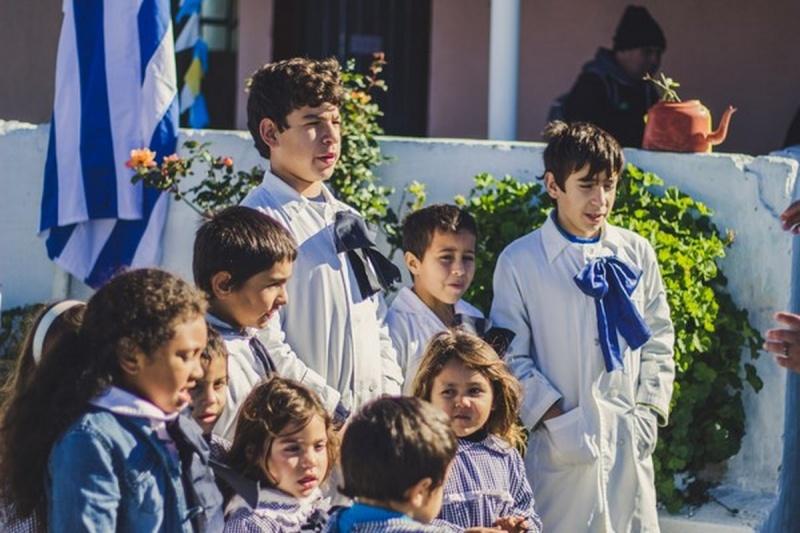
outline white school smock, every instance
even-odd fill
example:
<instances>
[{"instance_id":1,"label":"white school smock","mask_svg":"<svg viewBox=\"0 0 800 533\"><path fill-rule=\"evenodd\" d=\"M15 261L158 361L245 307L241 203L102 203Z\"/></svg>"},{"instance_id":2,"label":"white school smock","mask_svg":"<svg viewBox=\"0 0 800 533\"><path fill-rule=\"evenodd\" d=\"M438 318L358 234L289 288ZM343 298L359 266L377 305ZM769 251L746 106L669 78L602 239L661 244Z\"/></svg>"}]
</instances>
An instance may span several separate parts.
<instances>
[{"instance_id":1,"label":"white school smock","mask_svg":"<svg viewBox=\"0 0 800 533\"><path fill-rule=\"evenodd\" d=\"M638 453L634 416L635 406L644 404L659 414L662 424L666 424L674 377L673 344L675 335L654 249L642 236L606 223L598 243L582 244L567 241L549 216L543 227L511 243L499 257L494 275L494 299L490 316L494 324L516 331L505 360L524 388L520 416L527 428L533 428L549 407L561 397L564 414L549 420L531 434L526 456L526 465L544 531L562 532L589 531L625 532L632 531L658 531L653 464L648 452ZM625 369L607 373L599 341L594 299L584 294L572 280L592 258L612 255L643 272L639 283L631 298L653 334L639 350L631 350L623 337L618 335Z\"/></svg>"},{"instance_id":2,"label":"white school smock","mask_svg":"<svg viewBox=\"0 0 800 533\"><path fill-rule=\"evenodd\" d=\"M382 295L378 293L365 299L361 296L356 279L348 263L347 254L336 252L333 230L336 212L347 211L357 214L353 209L336 199L323 183L322 190L325 202L314 201L304 197L271 172L266 172L262 183L248 194L241 205L257 209L279 221L290 231L298 244L298 256L287 286L288 302L259 335L277 366L279 375L286 376L281 362L291 360L297 375L299 371L294 362L300 363L321 376L327 384L326 388L312 387L321 397L332 413L341 397L342 405L353 411L368 401L385 394L400 394L402 375L384 320L386 310Z\"/></svg>"},{"instance_id":3,"label":"white school smock","mask_svg":"<svg viewBox=\"0 0 800 533\"><path fill-rule=\"evenodd\" d=\"M228 353L227 369L228 373L228 380L225 406L213 429L213 433L229 441L233 440L238 411L253 388L266 378L263 367L251 348L250 341L259 331L255 328L236 328L209 313L205 316L209 324L219 332ZM269 355L276 367L276 375L300 382L317 392L325 401L327 397L335 409L340 394L326 385L325 380L307 367L292 351L283 351L280 358ZM269 319L277 323L278 317L275 315Z\"/></svg>"},{"instance_id":4,"label":"white school smock","mask_svg":"<svg viewBox=\"0 0 800 533\"><path fill-rule=\"evenodd\" d=\"M403 394L411 395L411 387L422 357L429 341L438 333L448 329L435 313L408 287L403 287L396 296L387 312L386 321L392 341L397 352L397 359L404 375ZM483 315L478 309L463 300L459 300L455 305L455 313L483 319Z\"/></svg>"}]
</instances>

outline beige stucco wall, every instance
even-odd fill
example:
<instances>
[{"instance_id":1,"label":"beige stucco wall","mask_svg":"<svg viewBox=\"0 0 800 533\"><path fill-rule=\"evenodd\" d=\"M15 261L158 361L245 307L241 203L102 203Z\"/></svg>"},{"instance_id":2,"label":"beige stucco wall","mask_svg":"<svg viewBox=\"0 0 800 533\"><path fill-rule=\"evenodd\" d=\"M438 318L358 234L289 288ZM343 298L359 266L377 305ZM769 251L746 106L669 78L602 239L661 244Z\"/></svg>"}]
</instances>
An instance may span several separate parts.
<instances>
[{"instance_id":1,"label":"beige stucco wall","mask_svg":"<svg viewBox=\"0 0 800 533\"><path fill-rule=\"evenodd\" d=\"M667 35L668 47L662 67L682 83L681 93L685 99L699 97L707 104L716 120L728 102L738 107L728 140L717 150L728 152L763 153L780 146L792 115L800 104L800 69L798 65L800 2L794 0L773 0L764 4L745 0L642 1L658 19ZM608 45L626 0L521 0L520 62L518 139L537 141L552 99L569 89L581 67L599 45ZM489 22L490 0L432 0L432 22L428 132L429 136L484 138L487 130ZM5 22L0 42L0 106L0 117L45 123L51 114L56 50L61 18L61 0L4 0L0 2L0 20ZM243 77L271 57L273 0L240 0L240 54L238 65L237 127L245 127Z\"/></svg>"},{"instance_id":2,"label":"beige stucco wall","mask_svg":"<svg viewBox=\"0 0 800 533\"><path fill-rule=\"evenodd\" d=\"M62 0L0 0L0 20L2 27L0 34L0 116L4 119L14 119L37 123L49 121L52 111L56 54L62 16Z\"/></svg>"},{"instance_id":3,"label":"beige stucco wall","mask_svg":"<svg viewBox=\"0 0 800 533\"><path fill-rule=\"evenodd\" d=\"M238 0L239 18L239 52L237 64L237 86L236 125L237 129L247 129L246 105L247 97L245 90L246 78L261 66L272 60L272 35L274 4L273 0Z\"/></svg>"},{"instance_id":4,"label":"beige stucco wall","mask_svg":"<svg viewBox=\"0 0 800 533\"><path fill-rule=\"evenodd\" d=\"M729 102L738 107L728 140L718 149L727 152L764 153L780 146L792 116L800 104L800 69L797 58L800 41L797 23L800 18L800 3L795 0L773 0L766 4L741 0L637 1L647 7L662 26L667 36L668 49L663 62L664 71L682 83L680 94L686 99L701 98L709 108L715 121ZM569 89L584 62L591 58L599 45L610 46L613 31L628 0L521 0L519 108L518 139L538 140L551 100ZM480 47L488 51L489 0L433 0L434 12L432 47L429 135L481 137L486 133L486 82L476 77L471 79L464 72L488 72L488 52L470 54L470 50Z\"/></svg>"},{"instance_id":5,"label":"beige stucco wall","mask_svg":"<svg viewBox=\"0 0 800 533\"><path fill-rule=\"evenodd\" d=\"M431 38L428 119L428 137L454 137L485 138L488 127L488 77L490 0L432 0Z\"/></svg>"}]
</instances>

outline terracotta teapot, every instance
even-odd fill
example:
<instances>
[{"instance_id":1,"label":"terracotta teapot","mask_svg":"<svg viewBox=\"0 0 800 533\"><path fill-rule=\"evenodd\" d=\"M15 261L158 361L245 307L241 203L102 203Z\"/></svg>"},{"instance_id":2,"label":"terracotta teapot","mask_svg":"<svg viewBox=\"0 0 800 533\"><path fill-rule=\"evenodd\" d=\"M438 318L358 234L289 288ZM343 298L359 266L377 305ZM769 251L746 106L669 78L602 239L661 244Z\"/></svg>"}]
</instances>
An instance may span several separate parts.
<instances>
[{"instance_id":1,"label":"terracotta teapot","mask_svg":"<svg viewBox=\"0 0 800 533\"><path fill-rule=\"evenodd\" d=\"M650 108L645 118L646 123L642 145L643 149L682 152L711 152L712 146L719 144L725 140L731 116L736 110L732 105L726 109L716 130L711 132L712 121L709 111L699 100L689 100L681 102L659 102Z\"/></svg>"}]
</instances>

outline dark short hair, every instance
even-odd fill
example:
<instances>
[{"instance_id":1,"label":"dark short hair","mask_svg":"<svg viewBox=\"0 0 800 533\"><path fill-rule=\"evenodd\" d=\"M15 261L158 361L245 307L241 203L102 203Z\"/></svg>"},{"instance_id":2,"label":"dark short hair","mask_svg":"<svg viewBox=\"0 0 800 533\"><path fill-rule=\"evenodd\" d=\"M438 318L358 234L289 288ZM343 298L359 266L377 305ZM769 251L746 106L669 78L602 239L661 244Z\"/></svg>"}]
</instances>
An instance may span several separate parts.
<instances>
[{"instance_id":1,"label":"dark short hair","mask_svg":"<svg viewBox=\"0 0 800 533\"><path fill-rule=\"evenodd\" d=\"M286 118L291 112L304 106L317 107L327 102L339 108L344 94L340 78L341 66L335 58L320 60L297 57L267 64L254 72L247 82L249 94L247 104L247 123L256 148L263 157L270 158L270 150L259 134L260 124L265 117L275 122L280 132L289 127Z\"/></svg>"},{"instance_id":2,"label":"dark short hair","mask_svg":"<svg viewBox=\"0 0 800 533\"><path fill-rule=\"evenodd\" d=\"M207 323L207 345L201 355L201 360L206 364L215 359L222 358L226 360L228 359L228 352L221 335L213 326Z\"/></svg>"},{"instance_id":3,"label":"dark short hair","mask_svg":"<svg viewBox=\"0 0 800 533\"><path fill-rule=\"evenodd\" d=\"M384 397L366 404L351 420L346 430L341 451L341 461L344 483L340 490L344 495L353 498L363 497L379 501L405 501L407 490L424 478L432 478L432 488L440 486L444 481L447 470L457 451L457 442L447 415L429 403L410 397Z\"/></svg>"},{"instance_id":4,"label":"dark short hair","mask_svg":"<svg viewBox=\"0 0 800 533\"><path fill-rule=\"evenodd\" d=\"M196 285L213 298L211 279L217 273L223 271L230 273L232 288L236 289L254 275L272 268L274 264L284 261L295 261L297 254L297 248L291 235L279 222L257 210L241 206L233 206L224 209L215 214L198 229L195 237L193 257L193 274Z\"/></svg>"},{"instance_id":5,"label":"dark short hair","mask_svg":"<svg viewBox=\"0 0 800 533\"><path fill-rule=\"evenodd\" d=\"M545 172L552 172L558 187L564 190L566 181L569 175L582 169L585 165L589 164L589 176L595 176L605 171L608 176L618 175L624 163L622 148L614 137L602 129L590 123L578 122L569 124L559 121L548 123L543 134L548 143L543 154Z\"/></svg>"},{"instance_id":6,"label":"dark short hair","mask_svg":"<svg viewBox=\"0 0 800 533\"><path fill-rule=\"evenodd\" d=\"M476 221L468 211L452 204L436 204L419 209L406 216L402 225L402 246L404 252L410 252L421 260L432 242L436 229L442 232L457 233L463 231L469 232L477 238L478 233Z\"/></svg>"}]
</instances>

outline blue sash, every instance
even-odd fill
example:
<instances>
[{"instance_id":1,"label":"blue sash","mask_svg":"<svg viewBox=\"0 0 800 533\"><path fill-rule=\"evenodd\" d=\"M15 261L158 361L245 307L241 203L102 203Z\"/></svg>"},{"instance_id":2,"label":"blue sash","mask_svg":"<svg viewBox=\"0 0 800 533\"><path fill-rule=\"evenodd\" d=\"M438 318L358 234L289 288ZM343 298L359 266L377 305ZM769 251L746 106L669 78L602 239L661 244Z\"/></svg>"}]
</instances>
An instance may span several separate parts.
<instances>
[{"instance_id":1,"label":"blue sash","mask_svg":"<svg viewBox=\"0 0 800 533\"><path fill-rule=\"evenodd\" d=\"M614 257L602 257L591 260L574 279L580 290L595 300L599 339L607 372L623 369L623 357L620 350L617 332L621 335L632 349L637 349L651 338L651 331L629 297L636 288L641 277L641 272Z\"/></svg>"}]
</instances>

